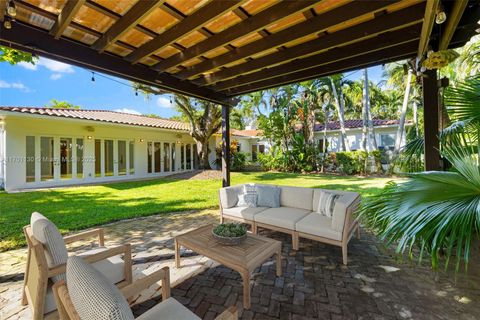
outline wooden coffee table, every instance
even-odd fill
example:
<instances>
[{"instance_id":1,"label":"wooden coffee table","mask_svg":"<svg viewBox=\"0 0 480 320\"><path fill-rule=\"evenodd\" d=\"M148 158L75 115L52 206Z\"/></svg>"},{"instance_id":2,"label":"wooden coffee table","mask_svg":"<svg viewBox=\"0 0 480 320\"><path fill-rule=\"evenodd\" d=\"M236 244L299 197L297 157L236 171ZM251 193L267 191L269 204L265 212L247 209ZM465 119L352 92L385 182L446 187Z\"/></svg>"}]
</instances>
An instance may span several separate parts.
<instances>
[{"instance_id":1,"label":"wooden coffee table","mask_svg":"<svg viewBox=\"0 0 480 320\"><path fill-rule=\"evenodd\" d=\"M248 233L247 238L242 244L235 246L228 246L222 245L215 241L211 233L213 228L211 224L175 237L175 257L176 267L180 269L180 245L220 263L240 273L243 283L243 304L246 309L250 309L250 276L254 269L260 266L274 255L276 255L276 272L277 276L281 276L282 272L281 267L281 242L276 240Z\"/></svg>"}]
</instances>

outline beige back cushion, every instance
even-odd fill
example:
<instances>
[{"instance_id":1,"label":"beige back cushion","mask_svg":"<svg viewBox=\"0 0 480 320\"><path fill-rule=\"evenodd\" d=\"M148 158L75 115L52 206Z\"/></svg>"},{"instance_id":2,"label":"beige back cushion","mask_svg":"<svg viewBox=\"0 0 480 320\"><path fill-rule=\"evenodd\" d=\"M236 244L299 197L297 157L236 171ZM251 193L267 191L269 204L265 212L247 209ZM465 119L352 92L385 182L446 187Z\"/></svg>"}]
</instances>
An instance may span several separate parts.
<instances>
[{"instance_id":1,"label":"beige back cushion","mask_svg":"<svg viewBox=\"0 0 480 320\"><path fill-rule=\"evenodd\" d=\"M281 190L280 197L280 202L281 206L290 207L308 210L312 211L312 205L313 189L311 188L294 187L286 186L280 186Z\"/></svg>"},{"instance_id":2,"label":"beige back cushion","mask_svg":"<svg viewBox=\"0 0 480 320\"><path fill-rule=\"evenodd\" d=\"M31 214L31 221L30 223L33 235L37 240L43 244L45 251L46 259L48 267L52 268L56 266L67 262L68 254L65 243L61 234L56 226L44 216L37 212ZM55 281L64 280L65 274L61 274L51 278Z\"/></svg>"},{"instance_id":3,"label":"beige back cushion","mask_svg":"<svg viewBox=\"0 0 480 320\"><path fill-rule=\"evenodd\" d=\"M66 274L68 291L72 302L81 319L110 320L132 320L134 317L127 301L120 291L115 285L111 284L109 280L98 271L78 256L71 256L67 262L67 270Z\"/></svg>"},{"instance_id":4,"label":"beige back cushion","mask_svg":"<svg viewBox=\"0 0 480 320\"><path fill-rule=\"evenodd\" d=\"M337 194L341 196L336 200L332 218L332 222L331 229L338 231L343 232L347 210L351 206L358 205L360 199L360 195L355 192L350 192L337 190L315 189L314 188L312 205L316 208L320 199L321 194L326 191L327 192Z\"/></svg>"},{"instance_id":5,"label":"beige back cushion","mask_svg":"<svg viewBox=\"0 0 480 320\"><path fill-rule=\"evenodd\" d=\"M244 185L235 185L237 186L233 186L222 188L219 191L220 200L222 208L231 208L236 206L238 201L238 196L243 193L243 191Z\"/></svg>"}]
</instances>

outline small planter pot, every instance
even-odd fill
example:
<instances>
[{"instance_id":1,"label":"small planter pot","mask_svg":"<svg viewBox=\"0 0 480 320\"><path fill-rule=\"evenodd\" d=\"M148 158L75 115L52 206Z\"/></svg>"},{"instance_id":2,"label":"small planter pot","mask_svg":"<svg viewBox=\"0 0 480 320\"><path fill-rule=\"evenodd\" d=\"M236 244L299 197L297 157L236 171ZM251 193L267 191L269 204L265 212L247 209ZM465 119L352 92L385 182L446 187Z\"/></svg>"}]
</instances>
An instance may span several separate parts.
<instances>
[{"instance_id":1,"label":"small planter pot","mask_svg":"<svg viewBox=\"0 0 480 320\"><path fill-rule=\"evenodd\" d=\"M236 237L225 237L219 236L212 232L212 235L215 240L219 243L223 245L232 246L239 245L244 242L247 237L247 234L242 235L244 236Z\"/></svg>"}]
</instances>

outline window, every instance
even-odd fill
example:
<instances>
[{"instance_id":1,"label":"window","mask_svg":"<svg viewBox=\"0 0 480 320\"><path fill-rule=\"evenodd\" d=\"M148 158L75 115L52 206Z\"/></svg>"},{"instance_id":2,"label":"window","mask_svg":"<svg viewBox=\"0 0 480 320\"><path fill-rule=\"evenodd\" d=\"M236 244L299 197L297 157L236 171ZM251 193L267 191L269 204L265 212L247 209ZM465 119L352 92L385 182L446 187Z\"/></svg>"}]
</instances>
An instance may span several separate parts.
<instances>
[{"instance_id":1,"label":"window","mask_svg":"<svg viewBox=\"0 0 480 320\"><path fill-rule=\"evenodd\" d=\"M40 144L41 166L41 181L48 181L54 179L54 141L53 137L40 137Z\"/></svg>"},{"instance_id":2,"label":"window","mask_svg":"<svg viewBox=\"0 0 480 320\"><path fill-rule=\"evenodd\" d=\"M264 154L265 152L265 145L260 145L258 146L259 150L259 153Z\"/></svg>"},{"instance_id":3,"label":"window","mask_svg":"<svg viewBox=\"0 0 480 320\"><path fill-rule=\"evenodd\" d=\"M157 173L161 172L161 143L157 142L155 142L154 145L154 164L155 172Z\"/></svg>"},{"instance_id":4,"label":"window","mask_svg":"<svg viewBox=\"0 0 480 320\"><path fill-rule=\"evenodd\" d=\"M171 145L171 171L175 171L177 169L175 168L176 162L176 146L173 142Z\"/></svg>"},{"instance_id":5,"label":"window","mask_svg":"<svg viewBox=\"0 0 480 320\"><path fill-rule=\"evenodd\" d=\"M380 140L381 146L386 147L393 147L395 144L395 135L393 134L380 134Z\"/></svg>"},{"instance_id":6,"label":"window","mask_svg":"<svg viewBox=\"0 0 480 320\"><path fill-rule=\"evenodd\" d=\"M104 140L104 164L105 176L113 176L114 174L114 153L113 140Z\"/></svg>"},{"instance_id":7,"label":"window","mask_svg":"<svg viewBox=\"0 0 480 320\"><path fill-rule=\"evenodd\" d=\"M126 141L120 141L119 139L118 144L118 151L117 149L118 156L118 160L117 158L118 164L118 175L126 175L127 171L126 164L126 157L127 153L126 146Z\"/></svg>"},{"instance_id":8,"label":"window","mask_svg":"<svg viewBox=\"0 0 480 320\"><path fill-rule=\"evenodd\" d=\"M26 182L34 182L35 180L35 137L33 136L27 136L26 139Z\"/></svg>"},{"instance_id":9,"label":"window","mask_svg":"<svg viewBox=\"0 0 480 320\"><path fill-rule=\"evenodd\" d=\"M134 175L135 173L134 156L134 141L130 141L129 144L129 173L130 175Z\"/></svg>"},{"instance_id":10,"label":"window","mask_svg":"<svg viewBox=\"0 0 480 320\"><path fill-rule=\"evenodd\" d=\"M147 167L148 167L147 171L148 173L152 173L152 165L153 157L152 159L153 148L153 144L152 142L148 142L147 145L147 151L148 155L147 160Z\"/></svg>"},{"instance_id":11,"label":"window","mask_svg":"<svg viewBox=\"0 0 480 320\"><path fill-rule=\"evenodd\" d=\"M99 139L95 139L95 177L101 177L101 140Z\"/></svg>"},{"instance_id":12,"label":"window","mask_svg":"<svg viewBox=\"0 0 480 320\"><path fill-rule=\"evenodd\" d=\"M70 138L60 138L60 175L61 179L68 179L72 178L72 170L73 156L72 139Z\"/></svg>"},{"instance_id":13,"label":"window","mask_svg":"<svg viewBox=\"0 0 480 320\"><path fill-rule=\"evenodd\" d=\"M252 148L251 152L252 150L251 154L252 152L252 161L257 161L257 150L258 146L256 145L252 145L251 148Z\"/></svg>"},{"instance_id":14,"label":"window","mask_svg":"<svg viewBox=\"0 0 480 320\"><path fill-rule=\"evenodd\" d=\"M185 147L182 143L180 151L180 161L181 167L180 165L180 170L185 170Z\"/></svg>"},{"instance_id":15,"label":"window","mask_svg":"<svg viewBox=\"0 0 480 320\"><path fill-rule=\"evenodd\" d=\"M187 170L191 170L192 169L191 156L191 151L192 149L190 144L187 144L186 147L186 151L185 149L186 155L186 168Z\"/></svg>"},{"instance_id":16,"label":"window","mask_svg":"<svg viewBox=\"0 0 480 320\"><path fill-rule=\"evenodd\" d=\"M76 168L76 172L77 178L83 178L83 164L84 158L83 160L84 154L84 149L83 139L79 138L77 139L76 140L76 164L77 164Z\"/></svg>"},{"instance_id":17,"label":"window","mask_svg":"<svg viewBox=\"0 0 480 320\"><path fill-rule=\"evenodd\" d=\"M166 172L170 171L170 143L164 143L164 160L163 158L164 164L164 171Z\"/></svg>"}]
</instances>

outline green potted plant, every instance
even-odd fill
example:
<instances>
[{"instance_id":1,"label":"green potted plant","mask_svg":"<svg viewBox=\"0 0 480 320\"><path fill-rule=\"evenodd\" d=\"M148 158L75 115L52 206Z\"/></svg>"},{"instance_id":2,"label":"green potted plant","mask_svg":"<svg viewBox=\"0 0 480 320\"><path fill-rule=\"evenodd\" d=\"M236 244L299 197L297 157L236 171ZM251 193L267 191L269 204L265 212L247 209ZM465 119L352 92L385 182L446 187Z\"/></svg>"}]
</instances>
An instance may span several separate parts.
<instances>
[{"instance_id":1,"label":"green potted plant","mask_svg":"<svg viewBox=\"0 0 480 320\"><path fill-rule=\"evenodd\" d=\"M218 242L224 245L238 245L242 243L246 239L247 235L247 230L245 225L236 223L224 223L220 224L213 228L212 233L213 238Z\"/></svg>"}]
</instances>

